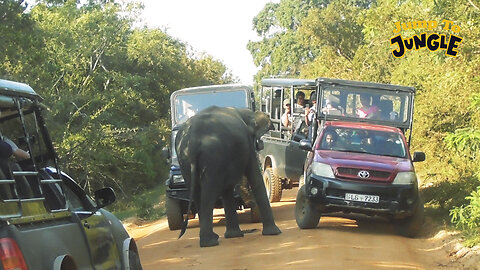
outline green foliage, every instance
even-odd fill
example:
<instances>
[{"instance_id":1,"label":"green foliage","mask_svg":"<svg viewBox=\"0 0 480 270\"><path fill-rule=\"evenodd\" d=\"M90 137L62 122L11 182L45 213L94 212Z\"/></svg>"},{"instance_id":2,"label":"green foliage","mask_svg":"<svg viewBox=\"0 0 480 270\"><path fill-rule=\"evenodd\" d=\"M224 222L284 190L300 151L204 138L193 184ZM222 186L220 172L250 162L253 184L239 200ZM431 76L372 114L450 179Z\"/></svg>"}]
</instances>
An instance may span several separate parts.
<instances>
[{"instance_id":1,"label":"green foliage","mask_svg":"<svg viewBox=\"0 0 480 270\"><path fill-rule=\"evenodd\" d=\"M478 187L477 190L472 192L470 196L466 197L470 202L468 205L453 208L450 212L452 219L452 223L456 224L456 227L464 231L468 238L467 245L472 246L480 243L480 187Z\"/></svg>"},{"instance_id":2,"label":"green foliage","mask_svg":"<svg viewBox=\"0 0 480 270\"><path fill-rule=\"evenodd\" d=\"M186 87L231 82L235 80L222 63L207 55L198 56L191 53L184 44L159 29L134 28L135 21L142 8L139 3L114 1L40 0L29 10L22 1L5 0L0 3L0 33L2 37L0 61L0 77L29 83L44 99L44 103L48 107L47 124L50 128L51 135L58 152L62 169L71 175L90 192L104 186L113 186L121 199L129 198L163 182L168 173L168 168L159 151L167 142L170 132L169 109L169 96L173 91Z\"/></svg>"},{"instance_id":3,"label":"green foliage","mask_svg":"<svg viewBox=\"0 0 480 270\"><path fill-rule=\"evenodd\" d=\"M165 186L161 184L139 194L132 198L118 200L113 206L112 211L119 219L124 220L128 218L134 217L138 218L142 220L156 220L160 218L165 215Z\"/></svg>"}]
</instances>

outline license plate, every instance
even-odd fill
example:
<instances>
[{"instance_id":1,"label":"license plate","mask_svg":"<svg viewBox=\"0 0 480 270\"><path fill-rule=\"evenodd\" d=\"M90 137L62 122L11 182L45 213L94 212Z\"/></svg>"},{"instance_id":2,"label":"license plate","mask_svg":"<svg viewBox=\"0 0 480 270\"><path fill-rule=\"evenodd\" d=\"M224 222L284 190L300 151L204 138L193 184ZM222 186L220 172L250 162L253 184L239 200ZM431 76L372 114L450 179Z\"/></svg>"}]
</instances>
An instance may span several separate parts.
<instances>
[{"instance_id":1,"label":"license plate","mask_svg":"<svg viewBox=\"0 0 480 270\"><path fill-rule=\"evenodd\" d=\"M374 203L379 203L379 196L373 195L355 194L350 193L346 193L345 196L345 198L346 200L363 202Z\"/></svg>"}]
</instances>

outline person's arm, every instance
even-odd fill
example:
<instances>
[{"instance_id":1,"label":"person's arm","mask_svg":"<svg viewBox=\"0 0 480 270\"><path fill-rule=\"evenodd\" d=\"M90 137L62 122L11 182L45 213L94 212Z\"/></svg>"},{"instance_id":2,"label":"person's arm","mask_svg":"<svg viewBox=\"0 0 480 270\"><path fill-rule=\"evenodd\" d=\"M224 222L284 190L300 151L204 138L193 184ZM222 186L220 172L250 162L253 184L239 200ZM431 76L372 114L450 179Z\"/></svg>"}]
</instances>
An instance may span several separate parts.
<instances>
[{"instance_id":1,"label":"person's arm","mask_svg":"<svg viewBox=\"0 0 480 270\"><path fill-rule=\"evenodd\" d=\"M2 140L0 140L0 158L3 158L8 159L13 153L12 147L6 142Z\"/></svg>"},{"instance_id":2,"label":"person's arm","mask_svg":"<svg viewBox=\"0 0 480 270\"><path fill-rule=\"evenodd\" d=\"M30 154L27 152L17 147L17 146L14 142L7 138L4 138L4 141L10 145L12 149L13 153L15 156L17 158L21 160L25 159L29 159L30 158Z\"/></svg>"},{"instance_id":3,"label":"person's arm","mask_svg":"<svg viewBox=\"0 0 480 270\"><path fill-rule=\"evenodd\" d=\"M288 127L288 126L290 123L289 118L287 113L285 112L282 116L281 118L283 126Z\"/></svg>"}]
</instances>

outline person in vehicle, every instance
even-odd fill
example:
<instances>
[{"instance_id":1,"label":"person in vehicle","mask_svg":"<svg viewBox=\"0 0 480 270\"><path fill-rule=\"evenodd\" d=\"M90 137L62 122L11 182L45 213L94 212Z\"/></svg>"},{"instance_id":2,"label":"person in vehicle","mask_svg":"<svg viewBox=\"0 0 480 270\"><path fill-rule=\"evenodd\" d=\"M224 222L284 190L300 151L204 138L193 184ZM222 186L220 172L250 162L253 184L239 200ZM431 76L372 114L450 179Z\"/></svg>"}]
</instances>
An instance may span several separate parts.
<instances>
[{"instance_id":1,"label":"person in vehicle","mask_svg":"<svg viewBox=\"0 0 480 270\"><path fill-rule=\"evenodd\" d=\"M281 118L282 124L285 128L286 127L292 126L292 116L291 107L291 103L289 99L285 99L283 104L285 112L283 114Z\"/></svg>"},{"instance_id":2,"label":"person in vehicle","mask_svg":"<svg viewBox=\"0 0 480 270\"><path fill-rule=\"evenodd\" d=\"M296 94L296 102L294 106L294 111L296 112L303 113L303 112L305 108L305 93L301 91L298 91Z\"/></svg>"},{"instance_id":3,"label":"person in vehicle","mask_svg":"<svg viewBox=\"0 0 480 270\"><path fill-rule=\"evenodd\" d=\"M372 96L367 94L360 94L360 100L362 107L358 108L356 112L357 116L357 117L362 118L368 118L368 119L377 117L379 110L377 106L372 105Z\"/></svg>"},{"instance_id":4,"label":"person in vehicle","mask_svg":"<svg viewBox=\"0 0 480 270\"><path fill-rule=\"evenodd\" d=\"M327 150L332 150L336 147L337 139L338 135L334 132L327 132L324 136L324 141L322 144L322 149Z\"/></svg>"},{"instance_id":5,"label":"person in vehicle","mask_svg":"<svg viewBox=\"0 0 480 270\"><path fill-rule=\"evenodd\" d=\"M328 99L324 102L326 102L326 104L324 108L322 108L322 112L326 114L337 115L342 115L341 111L338 108L334 102Z\"/></svg>"},{"instance_id":6,"label":"person in vehicle","mask_svg":"<svg viewBox=\"0 0 480 270\"><path fill-rule=\"evenodd\" d=\"M5 137L0 133L0 151L1 149L0 157L3 158L8 158L13 154L16 158L20 160L29 159L30 157L29 153L17 147L17 145L11 140ZM2 114L2 113L1 109L0 112L0 118Z\"/></svg>"},{"instance_id":7,"label":"person in vehicle","mask_svg":"<svg viewBox=\"0 0 480 270\"><path fill-rule=\"evenodd\" d=\"M310 102L313 104L309 107L306 107L305 110L305 122L307 126L310 126L314 120L317 109L316 97L316 93L314 92L313 91L310 97Z\"/></svg>"}]
</instances>

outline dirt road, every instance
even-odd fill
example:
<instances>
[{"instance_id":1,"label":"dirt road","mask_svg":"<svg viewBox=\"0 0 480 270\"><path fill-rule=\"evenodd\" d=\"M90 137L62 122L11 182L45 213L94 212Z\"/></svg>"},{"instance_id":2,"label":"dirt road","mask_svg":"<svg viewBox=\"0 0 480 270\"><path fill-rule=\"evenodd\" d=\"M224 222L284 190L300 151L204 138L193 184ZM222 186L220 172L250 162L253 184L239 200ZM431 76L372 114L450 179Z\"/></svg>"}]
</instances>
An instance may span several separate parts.
<instances>
[{"instance_id":1,"label":"dirt road","mask_svg":"<svg viewBox=\"0 0 480 270\"><path fill-rule=\"evenodd\" d=\"M301 230L297 227L294 216L296 189L285 191L282 202L272 204L276 223L283 232L279 236L262 236L261 232L262 228L261 223L249 223L249 211L240 212L241 230L257 230L247 234L242 238L226 239L222 236L225 230L223 216L220 211L214 216L215 232L220 235L219 246L207 248L199 248L199 234L198 219L191 220L186 233L182 238L177 240L180 231L169 231L166 218L142 227L128 228L130 234L137 239L142 263L145 270L174 269L340 269L463 269L462 265L450 262L452 259L445 247L448 243L441 237L433 237L428 232L418 239L410 239L395 235L391 224L384 221L365 218L355 220L343 217L322 217L318 228L310 230Z\"/></svg>"}]
</instances>

